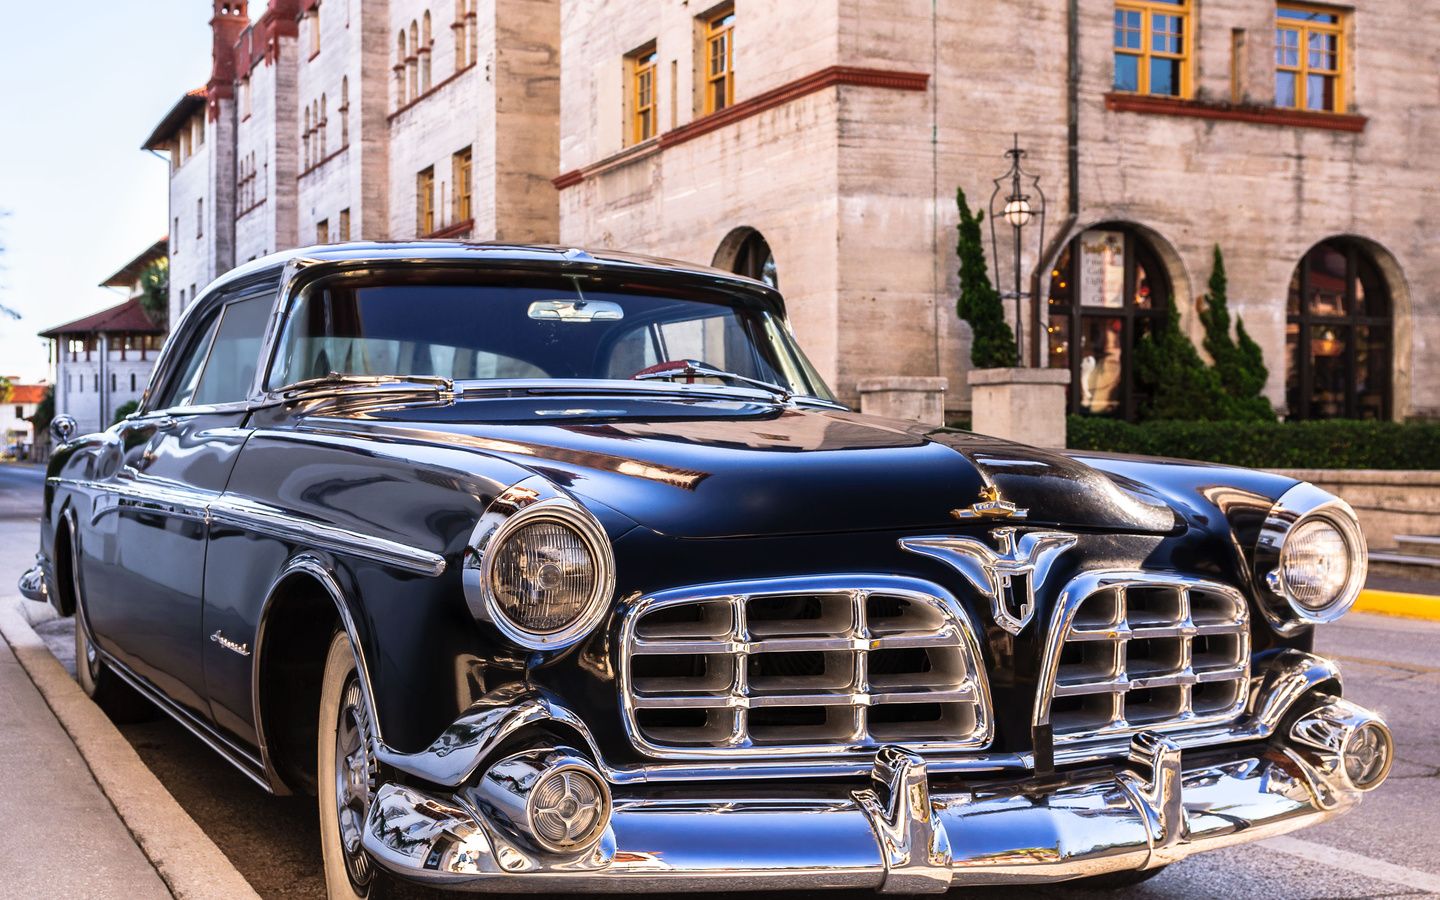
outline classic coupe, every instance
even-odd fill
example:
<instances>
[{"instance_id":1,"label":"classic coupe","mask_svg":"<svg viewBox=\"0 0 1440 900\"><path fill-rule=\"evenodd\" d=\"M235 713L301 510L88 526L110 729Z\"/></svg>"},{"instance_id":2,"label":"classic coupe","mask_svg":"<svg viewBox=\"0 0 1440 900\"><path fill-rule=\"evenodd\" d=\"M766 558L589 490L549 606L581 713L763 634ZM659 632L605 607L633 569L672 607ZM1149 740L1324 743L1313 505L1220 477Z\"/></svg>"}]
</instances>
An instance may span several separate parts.
<instances>
[{"instance_id":1,"label":"classic coupe","mask_svg":"<svg viewBox=\"0 0 1440 900\"><path fill-rule=\"evenodd\" d=\"M588 892L866 887L898 893L942 892L952 886L1084 879L1096 887L1132 884L1195 852L1284 833L1343 814L1387 777L1394 743L1381 717L1344 699L1337 665L1313 652L1315 628L1346 613L1365 582L1367 551L1354 512L1336 496L1281 475L1180 461L1030 448L961 430L859 415L838 404L793 338L782 297L768 285L701 266L568 248L442 243L352 244L304 249L247 263L205 289L174 327L138 412L100 434L80 436L63 416L48 475L37 565L21 578L22 593L74 617L80 683L115 718L158 705L266 791L317 795L324 866L331 898L379 896L398 881L477 891Z\"/></svg>"}]
</instances>

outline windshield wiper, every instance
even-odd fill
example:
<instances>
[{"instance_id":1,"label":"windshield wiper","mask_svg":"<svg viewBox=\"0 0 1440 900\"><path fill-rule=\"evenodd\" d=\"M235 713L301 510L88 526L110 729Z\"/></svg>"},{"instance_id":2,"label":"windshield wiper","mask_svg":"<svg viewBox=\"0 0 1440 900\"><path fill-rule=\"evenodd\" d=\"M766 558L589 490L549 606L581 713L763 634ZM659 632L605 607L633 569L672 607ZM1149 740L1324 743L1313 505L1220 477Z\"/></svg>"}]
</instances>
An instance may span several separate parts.
<instances>
[{"instance_id":1,"label":"windshield wiper","mask_svg":"<svg viewBox=\"0 0 1440 900\"><path fill-rule=\"evenodd\" d=\"M283 394L296 394L319 388L351 386L395 386L400 387L411 385L428 390L437 388L447 392L452 390L453 381L439 376L413 375L405 376L344 374L333 371L324 376L301 381L285 386Z\"/></svg>"},{"instance_id":2,"label":"windshield wiper","mask_svg":"<svg viewBox=\"0 0 1440 900\"><path fill-rule=\"evenodd\" d=\"M779 397L781 403L787 403L794 397L794 392L783 386L725 371L700 361L686 359L677 361L670 365L662 365L632 376L632 380L640 381L649 380L704 377L727 379L764 389Z\"/></svg>"}]
</instances>

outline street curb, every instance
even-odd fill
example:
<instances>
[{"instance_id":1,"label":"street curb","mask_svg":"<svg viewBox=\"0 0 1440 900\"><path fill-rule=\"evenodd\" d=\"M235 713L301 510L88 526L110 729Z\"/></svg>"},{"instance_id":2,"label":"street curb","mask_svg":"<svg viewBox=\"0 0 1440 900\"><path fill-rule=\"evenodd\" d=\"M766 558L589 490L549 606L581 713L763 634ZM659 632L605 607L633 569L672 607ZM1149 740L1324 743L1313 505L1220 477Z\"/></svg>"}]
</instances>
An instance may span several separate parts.
<instances>
[{"instance_id":1,"label":"street curb","mask_svg":"<svg viewBox=\"0 0 1440 900\"><path fill-rule=\"evenodd\" d=\"M1440 621L1440 597L1435 596L1376 590L1363 590L1353 608L1356 611L1374 613L1391 616L1436 621Z\"/></svg>"},{"instance_id":2,"label":"street curb","mask_svg":"<svg viewBox=\"0 0 1440 900\"><path fill-rule=\"evenodd\" d=\"M259 896L223 853L167 791L101 709L92 702L28 624L16 605L23 600L0 597L0 633L79 751L98 784L176 900L260 900Z\"/></svg>"}]
</instances>

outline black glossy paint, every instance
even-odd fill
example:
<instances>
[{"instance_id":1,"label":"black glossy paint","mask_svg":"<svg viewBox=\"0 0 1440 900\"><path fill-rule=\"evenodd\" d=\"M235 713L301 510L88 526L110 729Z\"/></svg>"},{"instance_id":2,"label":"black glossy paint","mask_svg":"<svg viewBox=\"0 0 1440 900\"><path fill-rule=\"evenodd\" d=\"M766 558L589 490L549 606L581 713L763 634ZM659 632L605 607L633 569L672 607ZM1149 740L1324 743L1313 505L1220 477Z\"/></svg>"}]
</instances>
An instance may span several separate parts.
<instances>
[{"instance_id":1,"label":"black glossy paint","mask_svg":"<svg viewBox=\"0 0 1440 900\"><path fill-rule=\"evenodd\" d=\"M759 577L840 573L900 574L933 581L956 595L980 634L997 718L996 749L1026 751L1042 643L1058 586L1082 568L1144 568L1198 575L1237 585L1255 601L1251 555L1261 519L1292 479L1216 466L1030 449L966 432L867 417L823 407L784 407L750 397L675 400L624 392L557 393L492 393L456 400L438 392L331 391L335 396L290 398L262 395L222 418L196 416L163 435L151 415L62 449L53 459L43 549L52 556L60 512L71 505L80 524L87 592L102 647L240 745L257 743L253 683L267 646L257 640L271 588L289 560L316 547L219 522L192 534L170 513L104 513L126 468L216 497L265 503L296 517L443 555L449 567L437 578L402 571L355 553L315 552L340 584L367 661L385 741L402 752L422 749L483 692L526 678L553 691L587 720L611 764L641 762L622 733L614 668L619 611L628 599L665 588ZM532 474L544 475L592 509L614 542L618 583L611 618L587 639L566 651L533 655L507 645L471 618L461 587L460 564L468 534L496 493ZM1021 527L1062 527L1080 536L1038 592L1036 622L1015 638L994 625L987 608L952 568L898 548L899 537L939 533L983 536L995 523L956 520L951 511L974 503L987 481L1030 514ZM326 249L316 271L378 257L516 266L620 266L644 277L687 279L776 296L764 286L681 265L653 268L633 259L568 259L557 249L396 245ZM1309 645L1309 631L1282 642L1256 617L1256 648ZM217 631L254 651L246 658L207 639ZM275 266L242 268L237 278L259 278ZM127 549L135 542L158 550L147 557Z\"/></svg>"}]
</instances>

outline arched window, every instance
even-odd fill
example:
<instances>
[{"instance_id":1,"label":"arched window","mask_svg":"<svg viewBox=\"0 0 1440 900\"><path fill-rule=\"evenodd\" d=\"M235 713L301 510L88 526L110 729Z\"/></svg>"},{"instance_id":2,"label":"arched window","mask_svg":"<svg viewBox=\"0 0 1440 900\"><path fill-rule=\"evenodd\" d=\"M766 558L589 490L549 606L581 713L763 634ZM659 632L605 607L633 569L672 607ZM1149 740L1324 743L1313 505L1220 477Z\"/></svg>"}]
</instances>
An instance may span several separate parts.
<instances>
[{"instance_id":1,"label":"arched window","mask_svg":"<svg viewBox=\"0 0 1440 900\"><path fill-rule=\"evenodd\" d=\"M1071 370L1068 404L1071 414L1111 416L1133 421L1145 396L1135 377L1133 348L1140 337L1154 332L1164 321L1171 295L1171 286L1165 269L1149 242L1135 231L1118 224L1105 224L1082 232L1064 250L1051 271L1047 328L1049 367Z\"/></svg>"},{"instance_id":2,"label":"arched window","mask_svg":"<svg viewBox=\"0 0 1440 900\"><path fill-rule=\"evenodd\" d=\"M304 111L304 129L302 133L303 154L304 162L303 169L309 170L311 163L311 116L308 104Z\"/></svg>"},{"instance_id":3,"label":"arched window","mask_svg":"<svg viewBox=\"0 0 1440 900\"><path fill-rule=\"evenodd\" d=\"M778 275L775 259L768 243L760 232L750 227L740 227L731 231L721 243L715 255L712 265L761 281L778 289Z\"/></svg>"},{"instance_id":4,"label":"arched window","mask_svg":"<svg viewBox=\"0 0 1440 900\"><path fill-rule=\"evenodd\" d=\"M428 91L431 85L431 51L433 43L431 33L431 16L428 8L422 15L422 32L420 44L418 50L420 68L421 92Z\"/></svg>"},{"instance_id":5,"label":"arched window","mask_svg":"<svg viewBox=\"0 0 1440 900\"><path fill-rule=\"evenodd\" d=\"M1387 285L1373 259L1356 240L1332 239L1316 245L1304 256L1294 271L1288 291L1286 330L1286 396L1290 419L1350 418L1387 420L1391 415L1391 376L1393 309Z\"/></svg>"},{"instance_id":6,"label":"arched window","mask_svg":"<svg viewBox=\"0 0 1440 900\"><path fill-rule=\"evenodd\" d=\"M323 92L319 102L318 124L319 134L319 148L318 155L321 160L325 159L327 155L327 142L326 135L328 119L326 96Z\"/></svg>"},{"instance_id":7,"label":"arched window","mask_svg":"<svg viewBox=\"0 0 1440 900\"><path fill-rule=\"evenodd\" d=\"M419 95L418 64L420 46L419 39L418 23L413 19L409 27L409 40L411 53L406 59L408 74L408 95L412 101Z\"/></svg>"},{"instance_id":8,"label":"arched window","mask_svg":"<svg viewBox=\"0 0 1440 900\"><path fill-rule=\"evenodd\" d=\"M341 94L341 105L339 108L341 119L341 147L348 147L348 111L349 107L348 98L348 76L342 77Z\"/></svg>"},{"instance_id":9,"label":"arched window","mask_svg":"<svg viewBox=\"0 0 1440 900\"><path fill-rule=\"evenodd\" d=\"M457 72L463 69L466 65L466 0L455 0L455 17L452 31L455 47L455 68Z\"/></svg>"},{"instance_id":10,"label":"arched window","mask_svg":"<svg viewBox=\"0 0 1440 900\"><path fill-rule=\"evenodd\" d=\"M407 49L405 30L401 28L397 38L397 59L394 67L396 88L396 108L406 105L406 71Z\"/></svg>"}]
</instances>

